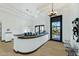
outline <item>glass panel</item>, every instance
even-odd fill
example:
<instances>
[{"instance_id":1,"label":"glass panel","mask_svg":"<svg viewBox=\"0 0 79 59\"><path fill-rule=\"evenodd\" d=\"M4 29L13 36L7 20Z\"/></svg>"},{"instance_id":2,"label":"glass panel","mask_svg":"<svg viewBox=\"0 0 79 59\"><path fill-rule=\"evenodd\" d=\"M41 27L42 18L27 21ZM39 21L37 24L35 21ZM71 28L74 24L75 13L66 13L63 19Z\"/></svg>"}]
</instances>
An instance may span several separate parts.
<instances>
[{"instance_id":1,"label":"glass panel","mask_svg":"<svg viewBox=\"0 0 79 59\"><path fill-rule=\"evenodd\" d=\"M39 31L39 27L36 27L36 33L40 32Z\"/></svg>"},{"instance_id":2,"label":"glass panel","mask_svg":"<svg viewBox=\"0 0 79 59\"><path fill-rule=\"evenodd\" d=\"M40 33L44 32L44 26L40 26Z\"/></svg>"},{"instance_id":3,"label":"glass panel","mask_svg":"<svg viewBox=\"0 0 79 59\"><path fill-rule=\"evenodd\" d=\"M60 21L56 21L58 22L52 22L52 39L56 40L60 40Z\"/></svg>"}]
</instances>

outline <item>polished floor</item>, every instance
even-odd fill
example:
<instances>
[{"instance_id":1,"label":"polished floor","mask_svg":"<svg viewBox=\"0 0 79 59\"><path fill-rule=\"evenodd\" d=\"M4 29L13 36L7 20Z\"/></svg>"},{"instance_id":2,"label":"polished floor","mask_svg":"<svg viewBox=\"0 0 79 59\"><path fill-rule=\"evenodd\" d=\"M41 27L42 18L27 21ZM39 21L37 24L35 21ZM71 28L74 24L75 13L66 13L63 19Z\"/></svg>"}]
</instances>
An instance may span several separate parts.
<instances>
[{"instance_id":1,"label":"polished floor","mask_svg":"<svg viewBox=\"0 0 79 59\"><path fill-rule=\"evenodd\" d=\"M46 43L36 51L30 54L23 54L17 53L13 51L13 42L7 42L9 43L1 42L0 43L0 56L66 56L67 55L67 51L66 53L64 46L63 47L63 43L53 41L49 41Z\"/></svg>"}]
</instances>

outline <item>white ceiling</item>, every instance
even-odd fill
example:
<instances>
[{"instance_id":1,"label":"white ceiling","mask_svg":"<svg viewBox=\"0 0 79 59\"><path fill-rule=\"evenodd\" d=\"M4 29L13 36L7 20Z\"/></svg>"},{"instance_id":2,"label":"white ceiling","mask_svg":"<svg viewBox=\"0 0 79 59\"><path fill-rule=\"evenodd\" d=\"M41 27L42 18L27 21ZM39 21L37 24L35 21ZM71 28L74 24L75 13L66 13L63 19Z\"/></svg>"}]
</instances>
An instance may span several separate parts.
<instances>
[{"instance_id":1,"label":"white ceiling","mask_svg":"<svg viewBox=\"0 0 79 59\"><path fill-rule=\"evenodd\" d=\"M14 8L21 11L26 12L26 9L29 9L27 10L31 12L32 11L41 10L47 7L50 9L51 7L51 3L2 3L4 4L0 4L1 5L5 5L7 7ZM57 9L62 7L67 3L54 3L54 8Z\"/></svg>"},{"instance_id":2,"label":"white ceiling","mask_svg":"<svg viewBox=\"0 0 79 59\"><path fill-rule=\"evenodd\" d=\"M50 10L51 10L51 3L3 3L1 4L0 2L0 5L4 6L4 7L9 9L18 11L23 13L27 13L28 11L28 13L33 15L37 15L38 11L39 12L41 13L46 11L46 12ZM54 9L58 9L63 7L66 3L54 3ZM43 12L40 12L41 11Z\"/></svg>"},{"instance_id":3,"label":"white ceiling","mask_svg":"<svg viewBox=\"0 0 79 59\"><path fill-rule=\"evenodd\" d=\"M3 4L11 8L14 8L23 12L27 12L28 9L28 12L33 12L31 11L36 12L38 8L40 10L39 8L42 8L46 6L47 5L49 4L47 3L7 3L9 4L5 3L7 4Z\"/></svg>"},{"instance_id":4,"label":"white ceiling","mask_svg":"<svg viewBox=\"0 0 79 59\"><path fill-rule=\"evenodd\" d=\"M3 3L1 4L0 5L1 6L4 8L6 8L12 11L12 12L15 11L16 11L15 14L17 12L22 13L26 14L24 13L28 14L27 13L32 16L35 15L37 15L42 8L47 6L49 4L47 3Z\"/></svg>"},{"instance_id":5,"label":"white ceiling","mask_svg":"<svg viewBox=\"0 0 79 59\"><path fill-rule=\"evenodd\" d=\"M54 9L59 9L63 7L69 3L54 3Z\"/></svg>"},{"instance_id":6,"label":"white ceiling","mask_svg":"<svg viewBox=\"0 0 79 59\"><path fill-rule=\"evenodd\" d=\"M17 9L18 9L25 12L27 10L25 9L34 10L41 5L44 5L40 3L39 4L37 3L13 3L11 4L7 4L9 5L16 8Z\"/></svg>"}]
</instances>

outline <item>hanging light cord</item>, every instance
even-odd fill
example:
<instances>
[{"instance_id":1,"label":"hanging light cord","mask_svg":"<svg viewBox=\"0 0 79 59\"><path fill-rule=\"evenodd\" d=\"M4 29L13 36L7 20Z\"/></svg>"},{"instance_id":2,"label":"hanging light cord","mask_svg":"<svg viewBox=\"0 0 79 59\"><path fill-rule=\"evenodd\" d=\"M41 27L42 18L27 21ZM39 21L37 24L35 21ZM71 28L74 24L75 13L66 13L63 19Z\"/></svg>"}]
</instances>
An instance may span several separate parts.
<instances>
[{"instance_id":1,"label":"hanging light cord","mask_svg":"<svg viewBox=\"0 0 79 59\"><path fill-rule=\"evenodd\" d=\"M53 8L53 2L52 5L52 11L54 11Z\"/></svg>"}]
</instances>

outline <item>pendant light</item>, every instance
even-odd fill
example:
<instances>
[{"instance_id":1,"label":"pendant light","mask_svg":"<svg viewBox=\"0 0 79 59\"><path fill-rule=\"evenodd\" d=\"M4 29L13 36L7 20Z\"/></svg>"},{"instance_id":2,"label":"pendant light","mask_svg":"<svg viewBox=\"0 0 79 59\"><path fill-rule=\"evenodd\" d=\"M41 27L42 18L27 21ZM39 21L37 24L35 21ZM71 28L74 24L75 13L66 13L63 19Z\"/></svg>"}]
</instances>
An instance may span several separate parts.
<instances>
[{"instance_id":1,"label":"pendant light","mask_svg":"<svg viewBox=\"0 0 79 59\"><path fill-rule=\"evenodd\" d=\"M53 6L53 2L52 4L52 8L50 12L49 11L48 16L50 16L51 17L56 15L56 11L55 13Z\"/></svg>"}]
</instances>

